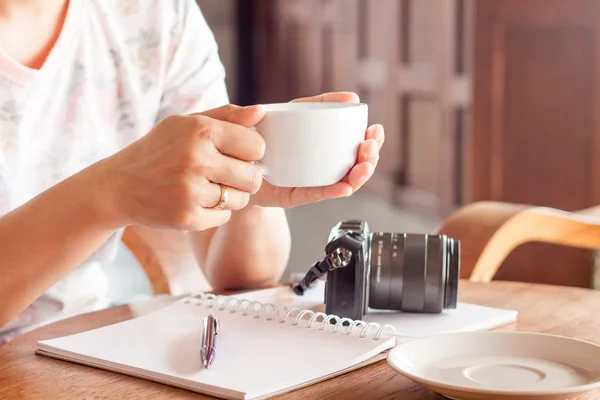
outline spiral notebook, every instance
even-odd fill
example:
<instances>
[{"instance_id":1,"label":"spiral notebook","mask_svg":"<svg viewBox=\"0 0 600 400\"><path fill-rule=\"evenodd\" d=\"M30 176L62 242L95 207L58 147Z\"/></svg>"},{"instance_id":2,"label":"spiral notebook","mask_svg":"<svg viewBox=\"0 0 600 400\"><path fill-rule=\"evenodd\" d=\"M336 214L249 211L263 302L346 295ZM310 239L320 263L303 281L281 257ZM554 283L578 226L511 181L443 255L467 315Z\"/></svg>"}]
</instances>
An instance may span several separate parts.
<instances>
[{"instance_id":1,"label":"spiral notebook","mask_svg":"<svg viewBox=\"0 0 600 400\"><path fill-rule=\"evenodd\" d=\"M221 398L232 399L256 399L267 398L306 386L347 372L385 358L386 352L398 342L405 339L397 330L398 324L358 321L342 324L340 318L322 313L317 302L322 288L318 287L306 297L288 297L291 289L281 288L257 292L238 297L216 296L202 293L180 299L155 311L133 319L70 336L40 341L36 353L47 356L121 373ZM202 368L200 353L203 318L210 313L219 319L220 329L217 339L217 354L213 365L207 371ZM491 309L485 318L481 313L474 319L486 320L486 327L508 322L514 315L513 311ZM429 315L429 320L444 317ZM303 304L310 308L296 307ZM334 323L326 323L333 318ZM498 318L501 313L505 319Z\"/></svg>"},{"instance_id":2,"label":"spiral notebook","mask_svg":"<svg viewBox=\"0 0 600 400\"><path fill-rule=\"evenodd\" d=\"M428 335L456 332L487 330L514 322L519 314L516 310L497 308L462 302L458 302L456 309L446 310L440 314L420 313L404 313L391 310L380 310L370 309L361 319L367 323L375 322L381 325L389 324L395 327L400 342ZM284 304L290 309L302 310L307 309L317 312L325 311L324 300L325 280L319 280L301 297L288 288L279 287L250 292L244 295L248 301L257 301L263 303Z\"/></svg>"}]
</instances>

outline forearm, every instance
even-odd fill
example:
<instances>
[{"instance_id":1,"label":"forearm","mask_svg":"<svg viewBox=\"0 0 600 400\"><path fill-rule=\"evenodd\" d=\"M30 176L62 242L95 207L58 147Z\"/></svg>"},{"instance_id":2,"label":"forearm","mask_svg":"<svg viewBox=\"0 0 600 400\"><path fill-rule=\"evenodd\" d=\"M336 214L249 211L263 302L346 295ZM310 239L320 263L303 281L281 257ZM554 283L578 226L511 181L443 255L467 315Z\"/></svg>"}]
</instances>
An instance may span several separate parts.
<instances>
[{"instance_id":1,"label":"forearm","mask_svg":"<svg viewBox=\"0 0 600 400\"><path fill-rule=\"evenodd\" d=\"M240 211L233 212L230 221L217 228L201 232L195 232L191 234L192 242L198 260L207 279L215 289L232 288L256 288L272 286L279 281L288 262L291 246L291 238L288 224L284 209L249 206Z\"/></svg>"},{"instance_id":2,"label":"forearm","mask_svg":"<svg viewBox=\"0 0 600 400\"><path fill-rule=\"evenodd\" d=\"M89 173L80 173L54 186L13 211L0 218L0 327L6 324L50 287L81 263L109 237L113 230L106 222L106 216L99 199L103 194L103 188L97 186L96 177Z\"/></svg>"}]
</instances>

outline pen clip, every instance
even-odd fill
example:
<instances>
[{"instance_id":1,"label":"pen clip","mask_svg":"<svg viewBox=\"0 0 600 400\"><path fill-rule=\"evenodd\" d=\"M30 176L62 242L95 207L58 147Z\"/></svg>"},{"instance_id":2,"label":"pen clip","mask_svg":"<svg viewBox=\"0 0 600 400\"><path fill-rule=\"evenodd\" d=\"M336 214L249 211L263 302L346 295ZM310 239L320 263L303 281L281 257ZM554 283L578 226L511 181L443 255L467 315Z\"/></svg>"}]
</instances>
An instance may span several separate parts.
<instances>
[{"instance_id":1,"label":"pen clip","mask_svg":"<svg viewBox=\"0 0 600 400\"><path fill-rule=\"evenodd\" d=\"M217 319L213 317L214 323L214 334L217 335L219 334L220 325L218 320Z\"/></svg>"}]
</instances>

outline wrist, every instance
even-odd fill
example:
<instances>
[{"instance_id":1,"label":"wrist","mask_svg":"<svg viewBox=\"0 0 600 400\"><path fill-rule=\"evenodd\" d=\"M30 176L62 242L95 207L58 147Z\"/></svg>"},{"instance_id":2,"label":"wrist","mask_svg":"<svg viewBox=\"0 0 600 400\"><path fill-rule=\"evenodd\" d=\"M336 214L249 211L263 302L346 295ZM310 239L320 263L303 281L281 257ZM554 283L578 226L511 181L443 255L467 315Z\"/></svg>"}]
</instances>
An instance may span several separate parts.
<instances>
[{"instance_id":1,"label":"wrist","mask_svg":"<svg viewBox=\"0 0 600 400\"><path fill-rule=\"evenodd\" d=\"M115 230L119 229L131 224L130 222L122 211L118 200L120 191L117 177L113 174L111 174L110 169L106 166L104 161L100 161L83 170L74 177L74 183L84 194L87 204L89 204L89 211L101 226Z\"/></svg>"}]
</instances>

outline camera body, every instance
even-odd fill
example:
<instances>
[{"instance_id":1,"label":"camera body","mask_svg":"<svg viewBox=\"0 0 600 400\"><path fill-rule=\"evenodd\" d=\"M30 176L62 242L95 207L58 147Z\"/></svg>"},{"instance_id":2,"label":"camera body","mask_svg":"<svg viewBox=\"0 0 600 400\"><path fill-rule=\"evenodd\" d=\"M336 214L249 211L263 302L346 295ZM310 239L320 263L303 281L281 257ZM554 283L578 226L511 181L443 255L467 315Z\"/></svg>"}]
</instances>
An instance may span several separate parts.
<instances>
[{"instance_id":1,"label":"camera body","mask_svg":"<svg viewBox=\"0 0 600 400\"><path fill-rule=\"evenodd\" d=\"M325 297L326 313L354 319L360 319L367 312L369 295L368 274L370 259L371 234L367 222L359 220L346 220L338 223L331 231L325 249L326 254L334 253L338 249L344 249L353 254L347 265L341 268L336 268L328 272L325 289Z\"/></svg>"},{"instance_id":2,"label":"camera body","mask_svg":"<svg viewBox=\"0 0 600 400\"><path fill-rule=\"evenodd\" d=\"M460 242L443 235L416 234L381 232L371 232L366 221L352 219L339 222L331 230L325 249L326 256L323 260L314 264L300 283L293 284L295 294L302 295L315 280L327 273L325 292L326 313L359 321L370 309L393 310L408 312L439 313L446 309L456 308L460 265Z\"/></svg>"}]
</instances>

